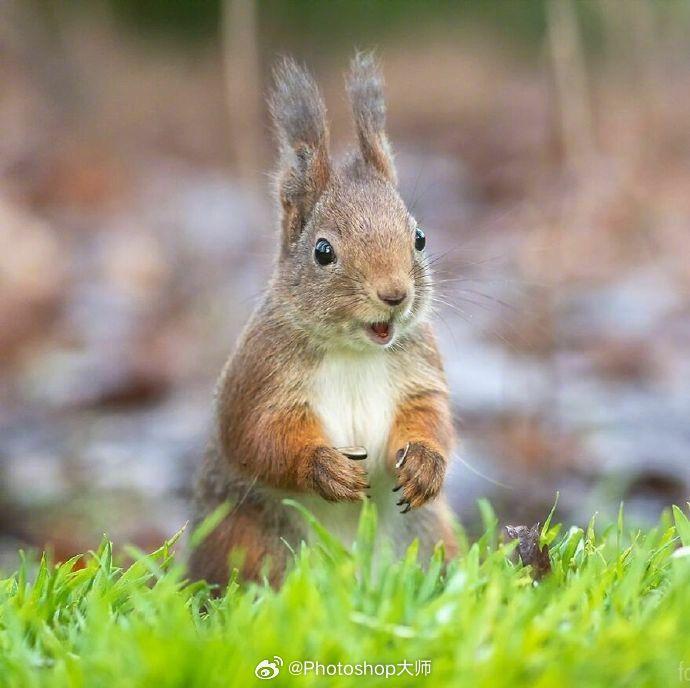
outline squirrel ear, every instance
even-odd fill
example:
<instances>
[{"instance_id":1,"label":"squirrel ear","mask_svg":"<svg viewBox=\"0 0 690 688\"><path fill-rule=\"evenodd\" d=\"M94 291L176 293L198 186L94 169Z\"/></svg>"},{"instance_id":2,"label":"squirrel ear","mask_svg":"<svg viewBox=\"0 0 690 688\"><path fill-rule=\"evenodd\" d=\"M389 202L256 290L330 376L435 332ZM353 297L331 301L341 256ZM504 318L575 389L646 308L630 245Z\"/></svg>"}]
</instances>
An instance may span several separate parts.
<instances>
[{"instance_id":1,"label":"squirrel ear","mask_svg":"<svg viewBox=\"0 0 690 688\"><path fill-rule=\"evenodd\" d=\"M396 185L397 179L390 147L385 131L386 108L383 93L383 78L372 53L357 53L351 62L351 70L347 80L347 87L352 106L355 124L362 156L365 162L372 166L392 183Z\"/></svg>"},{"instance_id":2,"label":"squirrel ear","mask_svg":"<svg viewBox=\"0 0 690 688\"><path fill-rule=\"evenodd\" d=\"M331 166L329 154L329 138L325 106L319 90L311 76L292 59L283 57L274 70L275 85L269 103L280 147L280 168L278 178L278 193L283 212L283 239L286 247L292 244L298 237L306 223L318 199L328 183L331 175Z\"/></svg>"}]
</instances>

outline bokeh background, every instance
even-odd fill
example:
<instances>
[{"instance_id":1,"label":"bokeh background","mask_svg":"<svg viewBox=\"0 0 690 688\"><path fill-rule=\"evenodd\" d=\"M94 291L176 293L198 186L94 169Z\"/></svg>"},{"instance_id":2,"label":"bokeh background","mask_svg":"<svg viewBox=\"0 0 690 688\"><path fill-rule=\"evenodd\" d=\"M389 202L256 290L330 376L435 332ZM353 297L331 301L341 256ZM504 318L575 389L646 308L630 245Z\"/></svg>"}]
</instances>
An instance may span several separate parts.
<instances>
[{"instance_id":1,"label":"bokeh background","mask_svg":"<svg viewBox=\"0 0 690 688\"><path fill-rule=\"evenodd\" d=\"M447 363L461 445L448 489L459 514L472 528L477 496L491 498L503 523L542 518L560 490L560 518L582 523L595 511L613 514L623 499L631 520L654 519L666 504L687 500L690 488L690 4L682 0L358 2L203 0L3 0L0 14L0 567L12 567L17 547L52 547L60 558L93 546L106 531L117 541L151 547L185 523L192 476L209 432L213 382L267 280L277 243L268 171L273 166L273 144L264 99L276 55L289 52L310 65L324 87L337 149L353 139L342 77L354 48L376 48L387 78L389 130L397 155L402 193L427 233L429 250L438 256L439 307L437 328Z\"/></svg>"}]
</instances>

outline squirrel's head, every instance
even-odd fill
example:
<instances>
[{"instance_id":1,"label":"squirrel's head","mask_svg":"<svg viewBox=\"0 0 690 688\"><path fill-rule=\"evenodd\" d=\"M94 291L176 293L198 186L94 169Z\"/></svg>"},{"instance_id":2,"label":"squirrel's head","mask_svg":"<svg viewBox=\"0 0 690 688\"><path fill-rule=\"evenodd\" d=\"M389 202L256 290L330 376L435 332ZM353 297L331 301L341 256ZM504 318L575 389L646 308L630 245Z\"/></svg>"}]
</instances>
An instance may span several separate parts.
<instances>
[{"instance_id":1,"label":"squirrel's head","mask_svg":"<svg viewBox=\"0 0 690 688\"><path fill-rule=\"evenodd\" d=\"M426 236L406 207L396 189L396 175L385 129L385 106L382 90L382 79L371 54L355 56L347 82L360 149L337 168L331 160L325 107L318 87L308 73L291 60L285 58L276 69L271 107L280 145L280 168L276 183L281 212L282 241L276 283L290 316L326 344L359 348L387 347L404 337L426 314L431 296L431 274L425 254Z\"/></svg>"}]
</instances>

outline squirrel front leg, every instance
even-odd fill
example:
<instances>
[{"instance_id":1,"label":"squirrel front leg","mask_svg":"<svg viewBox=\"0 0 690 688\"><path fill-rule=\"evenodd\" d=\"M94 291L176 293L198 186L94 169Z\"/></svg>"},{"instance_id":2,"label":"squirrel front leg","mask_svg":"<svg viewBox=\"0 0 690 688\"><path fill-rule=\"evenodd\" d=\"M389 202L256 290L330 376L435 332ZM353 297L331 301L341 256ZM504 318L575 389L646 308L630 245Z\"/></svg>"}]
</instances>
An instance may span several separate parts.
<instances>
[{"instance_id":1,"label":"squirrel front leg","mask_svg":"<svg viewBox=\"0 0 690 688\"><path fill-rule=\"evenodd\" d=\"M418 507L437 496L441 489L445 476L448 458L452 447L453 435L452 422L447 395L439 392L430 392L409 397L398 408L390 434L388 452L388 468L397 480L394 492L402 491L397 505L402 507L402 514Z\"/></svg>"},{"instance_id":2,"label":"squirrel front leg","mask_svg":"<svg viewBox=\"0 0 690 688\"><path fill-rule=\"evenodd\" d=\"M359 501L368 485L367 475L359 461L366 457L366 453L358 452L356 448L344 448L340 451L328 445L318 420L308 406L303 404L292 408L268 411L249 418L240 432L233 432L231 428L221 429L221 443L227 456L238 458L239 469L260 482L273 487L304 492L315 492L328 501Z\"/></svg>"}]
</instances>

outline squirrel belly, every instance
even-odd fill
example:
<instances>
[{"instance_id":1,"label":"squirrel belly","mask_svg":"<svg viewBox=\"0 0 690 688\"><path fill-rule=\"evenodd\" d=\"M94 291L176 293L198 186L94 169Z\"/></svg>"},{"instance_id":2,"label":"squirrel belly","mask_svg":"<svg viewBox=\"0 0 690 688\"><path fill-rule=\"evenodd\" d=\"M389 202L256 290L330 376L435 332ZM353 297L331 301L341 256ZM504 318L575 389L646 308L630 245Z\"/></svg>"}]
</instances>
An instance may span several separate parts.
<instances>
[{"instance_id":1,"label":"squirrel belly","mask_svg":"<svg viewBox=\"0 0 690 688\"><path fill-rule=\"evenodd\" d=\"M396 481L385 466L389 436L400 393L390 361L390 352L376 350L371 352L337 351L326 354L315 372L311 387L311 405L321 423L331 446L361 446L367 449L367 458L363 461L371 486L368 494L377 507L380 533L393 536L391 519L399 515L392 490ZM317 496L301 494L297 497L319 520L347 546L351 545L356 534L361 506L357 503L329 503Z\"/></svg>"},{"instance_id":2,"label":"squirrel belly","mask_svg":"<svg viewBox=\"0 0 690 688\"><path fill-rule=\"evenodd\" d=\"M389 352L376 350L369 352L334 352L326 354L315 372L310 398L312 407L317 415L332 446L364 446L367 451L366 467L370 477L385 471L385 458L389 434L399 396L394 376L389 364Z\"/></svg>"}]
</instances>

